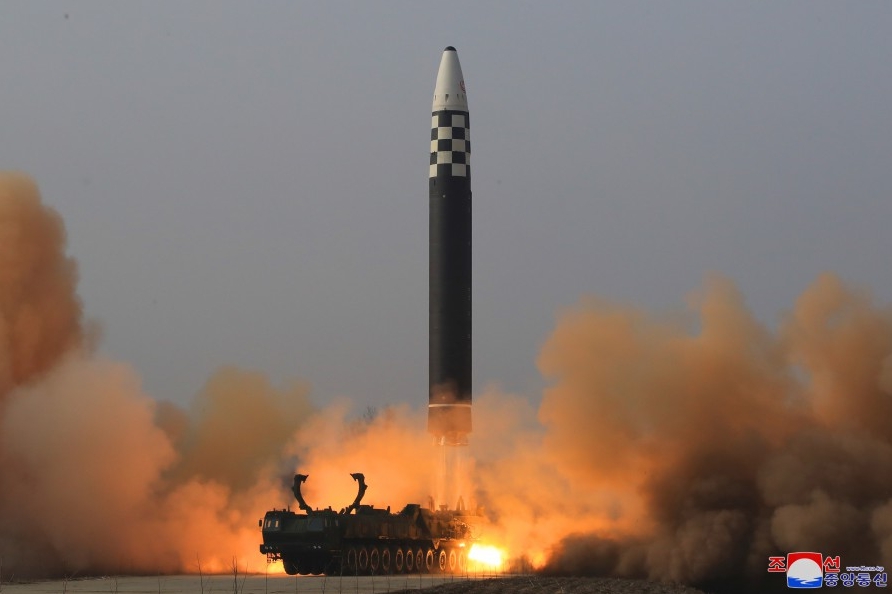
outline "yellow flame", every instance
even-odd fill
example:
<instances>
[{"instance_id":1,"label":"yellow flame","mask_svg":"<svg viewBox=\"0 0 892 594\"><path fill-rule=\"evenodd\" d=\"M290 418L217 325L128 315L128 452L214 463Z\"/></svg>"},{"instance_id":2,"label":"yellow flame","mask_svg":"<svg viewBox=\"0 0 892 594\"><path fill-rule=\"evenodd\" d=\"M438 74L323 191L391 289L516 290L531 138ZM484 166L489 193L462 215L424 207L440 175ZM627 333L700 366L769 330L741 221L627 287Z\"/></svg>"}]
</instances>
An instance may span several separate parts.
<instances>
[{"instance_id":1,"label":"yellow flame","mask_svg":"<svg viewBox=\"0 0 892 594\"><path fill-rule=\"evenodd\" d=\"M529 554L530 563L534 569L541 569L545 564L546 559L546 555L544 551L539 550L535 550Z\"/></svg>"},{"instance_id":2,"label":"yellow flame","mask_svg":"<svg viewBox=\"0 0 892 594\"><path fill-rule=\"evenodd\" d=\"M504 556L502 551L494 546L477 544L475 542L471 547L468 553L468 559L490 568L497 569L502 566Z\"/></svg>"}]
</instances>

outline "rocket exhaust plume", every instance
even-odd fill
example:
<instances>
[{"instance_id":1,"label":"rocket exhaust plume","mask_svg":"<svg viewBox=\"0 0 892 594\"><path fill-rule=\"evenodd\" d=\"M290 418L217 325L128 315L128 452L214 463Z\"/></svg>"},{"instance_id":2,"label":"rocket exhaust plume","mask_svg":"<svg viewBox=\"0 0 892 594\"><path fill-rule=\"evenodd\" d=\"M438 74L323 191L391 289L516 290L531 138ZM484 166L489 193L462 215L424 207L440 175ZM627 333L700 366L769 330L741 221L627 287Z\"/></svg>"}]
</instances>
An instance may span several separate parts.
<instances>
[{"instance_id":1,"label":"rocket exhaust plume","mask_svg":"<svg viewBox=\"0 0 892 594\"><path fill-rule=\"evenodd\" d=\"M429 178L430 223L429 232L429 387L428 428L438 448L436 498L438 506L455 506L465 490L461 482L465 472L468 438L471 429L472 309L471 276L472 272L471 223L472 219L469 120L468 106L463 75L455 48L450 46L442 54L436 82L432 107Z\"/></svg>"}]
</instances>

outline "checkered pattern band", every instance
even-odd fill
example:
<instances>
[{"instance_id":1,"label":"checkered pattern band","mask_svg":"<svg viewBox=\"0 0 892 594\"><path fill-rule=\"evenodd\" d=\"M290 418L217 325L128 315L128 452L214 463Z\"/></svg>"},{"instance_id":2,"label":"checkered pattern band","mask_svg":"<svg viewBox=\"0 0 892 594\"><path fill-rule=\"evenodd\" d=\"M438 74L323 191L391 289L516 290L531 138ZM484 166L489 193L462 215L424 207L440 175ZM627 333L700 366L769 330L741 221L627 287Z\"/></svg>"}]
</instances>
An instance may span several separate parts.
<instances>
[{"instance_id":1,"label":"checkered pattern band","mask_svg":"<svg viewBox=\"0 0 892 594\"><path fill-rule=\"evenodd\" d=\"M469 134L469 117L467 112L445 110L432 113L432 120L430 158L430 178L440 175L470 177L470 156L471 148Z\"/></svg>"}]
</instances>

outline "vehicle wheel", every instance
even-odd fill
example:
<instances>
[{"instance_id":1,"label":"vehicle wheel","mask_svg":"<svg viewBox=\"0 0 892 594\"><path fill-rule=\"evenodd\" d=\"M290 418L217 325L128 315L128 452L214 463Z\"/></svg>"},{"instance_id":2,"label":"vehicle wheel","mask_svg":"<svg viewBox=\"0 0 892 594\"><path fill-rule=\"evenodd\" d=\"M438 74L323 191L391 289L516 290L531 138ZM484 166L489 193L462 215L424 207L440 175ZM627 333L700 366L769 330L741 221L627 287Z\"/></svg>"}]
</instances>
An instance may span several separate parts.
<instances>
[{"instance_id":1,"label":"vehicle wheel","mask_svg":"<svg viewBox=\"0 0 892 594\"><path fill-rule=\"evenodd\" d=\"M460 572L465 573L467 566L467 558L466 553L463 549L458 552L458 567Z\"/></svg>"},{"instance_id":2,"label":"vehicle wheel","mask_svg":"<svg viewBox=\"0 0 892 594\"><path fill-rule=\"evenodd\" d=\"M385 575L391 574L392 568L391 562L392 558L390 550L388 547L383 547L380 554L381 562L381 573Z\"/></svg>"},{"instance_id":3,"label":"vehicle wheel","mask_svg":"<svg viewBox=\"0 0 892 594\"><path fill-rule=\"evenodd\" d=\"M416 572L420 573L424 571L425 563L425 554L421 548L418 548L415 553L415 568Z\"/></svg>"},{"instance_id":4,"label":"vehicle wheel","mask_svg":"<svg viewBox=\"0 0 892 594\"><path fill-rule=\"evenodd\" d=\"M398 574L403 572L404 568L404 554L402 548L397 547L394 552L394 573Z\"/></svg>"},{"instance_id":5,"label":"vehicle wheel","mask_svg":"<svg viewBox=\"0 0 892 594\"><path fill-rule=\"evenodd\" d=\"M368 572L369 566L369 553L366 547L361 547L358 552L357 558L358 568L359 573L364 574Z\"/></svg>"},{"instance_id":6,"label":"vehicle wheel","mask_svg":"<svg viewBox=\"0 0 892 594\"><path fill-rule=\"evenodd\" d=\"M345 564L345 569L347 573L352 574L356 574L358 569L357 562L357 551L354 547L350 547L347 551L346 555Z\"/></svg>"},{"instance_id":7,"label":"vehicle wheel","mask_svg":"<svg viewBox=\"0 0 892 594\"><path fill-rule=\"evenodd\" d=\"M377 574L379 569L381 560L380 551L378 547L372 547L369 553L369 568L372 574Z\"/></svg>"},{"instance_id":8,"label":"vehicle wheel","mask_svg":"<svg viewBox=\"0 0 892 594\"><path fill-rule=\"evenodd\" d=\"M434 552L432 549L427 549L425 556L425 565L424 565L426 573L433 573L435 567L435 563Z\"/></svg>"},{"instance_id":9,"label":"vehicle wheel","mask_svg":"<svg viewBox=\"0 0 892 594\"><path fill-rule=\"evenodd\" d=\"M456 551L453 549L448 552L448 569L450 573L455 573L457 566L457 558Z\"/></svg>"},{"instance_id":10,"label":"vehicle wheel","mask_svg":"<svg viewBox=\"0 0 892 594\"><path fill-rule=\"evenodd\" d=\"M446 571L447 563L447 556L445 550L440 550L437 556L437 568L441 574Z\"/></svg>"},{"instance_id":11,"label":"vehicle wheel","mask_svg":"<svg viewBox=\"0 0 892 594\"><path fill-rule=\"evenodd\" d=\"M283 563L284 571L289 575L298 575L298 567L294 560L290 558L283 557L282 561Z\"/></svg>"}]
</instances>

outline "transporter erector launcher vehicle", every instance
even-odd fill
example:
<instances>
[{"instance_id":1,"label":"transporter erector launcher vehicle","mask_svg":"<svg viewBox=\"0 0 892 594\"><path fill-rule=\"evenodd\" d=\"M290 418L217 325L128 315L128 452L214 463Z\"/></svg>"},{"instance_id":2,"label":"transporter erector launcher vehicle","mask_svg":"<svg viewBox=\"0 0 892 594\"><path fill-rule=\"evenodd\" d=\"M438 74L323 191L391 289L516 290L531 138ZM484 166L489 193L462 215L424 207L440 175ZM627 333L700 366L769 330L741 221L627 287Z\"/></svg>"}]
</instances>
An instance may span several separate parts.
<instances>
[{"instance_id":1,"label":"transporter erector launcher vehicle","mask_svg":"<svg viewBox=\"0 0 892 594\"><path fill-rule=\"evenodd\" d=\"M286 574L360 574L465 571L469 551L483 520L481 510L466 511L460 478L471 422L471 214L469 118L464 82L455 48L449 47L443 52L438 73L432 109L429 180L430 214L430 361L428 429L437 447L438 481L436 496L425 506L409 503L399 513L360 504L366 489L363 474L351 474L358 484L358 493L352 505L340 510L311 508L302 497L301 486L308 476L295 474L292 490L301 510L270 509L260 521L263 540L259 550L271 561L282 560Z\"/></svg>"},{"instance_id":2,"label":"transporter erector launcher vehicle","mask_svg":"<svg viewBox=\"0 0 892 594\"><path fill-rule=\"evenodd\" d=\"M417 504L408 504L399 513L360 504L367 487L362 474L353 472L352 477L358 482L358 492L353 504L341 510L311 508L302 497L301 486L308 475L295 475L292 490L302 512L297 514L289 509L275 509L268 511L260 522L263 537L260 552L267 555L268 561L281 560L286 573L344 575L419 573L460 573L466 570L474 526L481 516L464 510L436 511Z\"/></svg>"}]
</instances>

